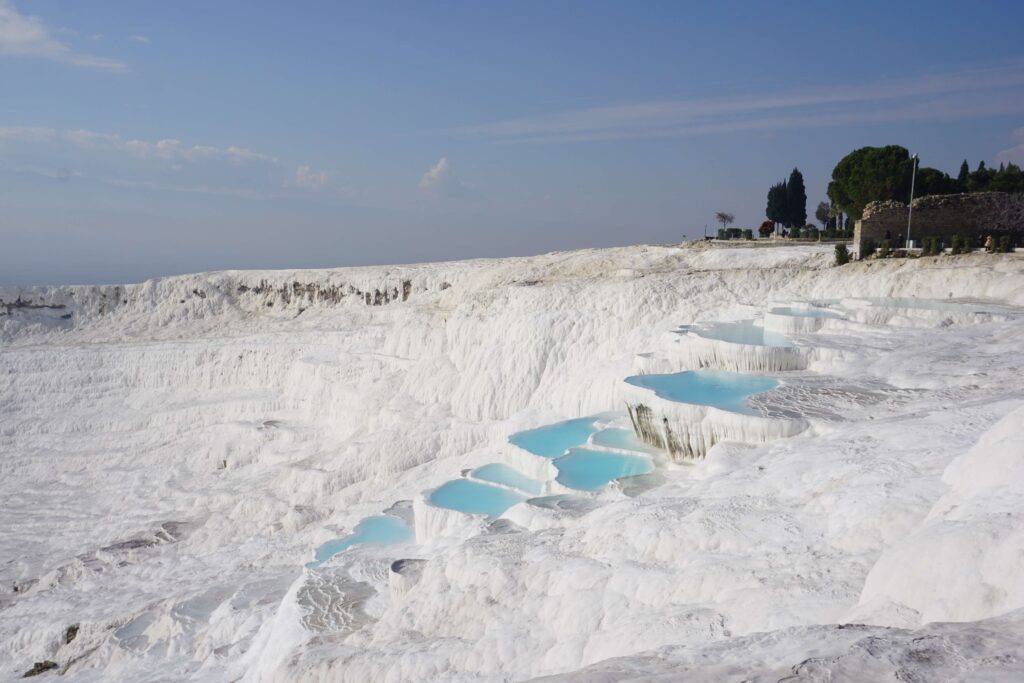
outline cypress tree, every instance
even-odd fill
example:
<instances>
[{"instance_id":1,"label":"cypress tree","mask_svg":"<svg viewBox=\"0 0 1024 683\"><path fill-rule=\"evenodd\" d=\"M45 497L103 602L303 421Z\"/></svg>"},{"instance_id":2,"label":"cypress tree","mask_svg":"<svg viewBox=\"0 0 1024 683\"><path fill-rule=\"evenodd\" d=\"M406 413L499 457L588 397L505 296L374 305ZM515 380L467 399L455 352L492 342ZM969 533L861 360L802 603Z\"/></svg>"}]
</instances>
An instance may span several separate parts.
<instances>
[{"instance_id":1,"label":"cypress tree","mask_svg":"<svg viewBox=\"0 0 1024 683\"><path fill-rule=\"evenodd\" d=\"M798 169L794 168L786 185L786 224L792 227L803 227L807 221L806 201L807 200L803 177Z\"/></svg>"},{"instance_id":2,"label":"cypress tree","mask_svg":"<svg viewBox=\"0 0 1024 683\"><path fill-rule=\"evenodd\" d=\"M966 188L970 172L968 163L966 159L962 162L957 179L957 180L961 187L965 190Z\"/></svg>"},{"instance_id":3,"label":"cypress tree","mask_svg":"<svg viewBox=\"0 0 1024 683\"><path fill-rule=\"evenodd\" d=\"M768 193L768 201L766 211L766 218L779 224L785 224L787 217L786 202L787 196L786 183L782 182L772 186Z\"/></svg>"},{"instance_id":4,"label":"cypress tree","mask_svg":"<svg viewBox=\"0 0 1024 683\"><path fill-rule=\"evenodd\" d=\"M977 172L981 172L986 170L985 164L984 160L980 161L977 170Z\"/></svg>"}]
</instances>

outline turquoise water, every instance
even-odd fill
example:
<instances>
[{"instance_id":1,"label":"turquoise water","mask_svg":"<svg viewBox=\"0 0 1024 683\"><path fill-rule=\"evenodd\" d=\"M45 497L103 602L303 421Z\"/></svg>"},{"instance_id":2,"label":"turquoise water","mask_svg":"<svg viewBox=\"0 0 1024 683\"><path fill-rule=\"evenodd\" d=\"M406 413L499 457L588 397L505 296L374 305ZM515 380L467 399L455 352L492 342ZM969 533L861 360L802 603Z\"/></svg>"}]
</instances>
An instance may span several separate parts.
<instances>
[{"instance_id":1,"label":"turquoise water","mask_svg":"<svg viewBox=\"0 0 1024 683\"><path fill-rule=\"evenodd\" d=\"M556 459L554 463L559 472L556 481L570 488L586 491L593 491L601 488L613 480L623 477L649 473L653 468L650 459L611 452L591 450L586 448L573 448L566 455Z\"/></svg>"},{"instance_id":2,"label":"turquoise water","mask_svg":"<svg viewBox=\"0 0 1024 683\"><path fill-rule=\"evenodd\" d=\"M563 455L569 448L581 445L586 442L597 429L594 418L579 418L513 434L509 439L510 443L537 455L550 458L554 458Z\"/></svg>"},{"instance_id":3,"label":"turquoise water","mask_svg":"<svg viewBox=\"0 0 1024 683\"><path fill-rule=\"evenodd\" d=\"M766 330L762 327L754 324L752 320L735 322L716 323L705 328L694 328L693 332L702 337L731 343L773 347L792 347L793 345L784 335Z\"/></svg>"},{"instance_id":4,"label":"turquoise water","mask_svg":"<svg viewBox=\"0 0 1024 683\"><path fill-rule=\"evenodd\" d=\"M400 518L385 515L366 518L359 522L351 534L328 542L317 548L314 566L323 562L355 545L362 544L393 544L411 541L413 536L411 529Z\"/></svg>"},{"instance_id":5,"label":"turquoise water","mask_svg":"<svg viewBox=\"0 0 1024 683\"><path fill-rule=\"evenodd\" d=\"M841 319L842 317L838 312L820 308L804 308L780 307L771 309L771 313L781 315L799 317L824 318Z\"/></svg>"},{"instance_id":6,"label":"turquoise water","mask_svg":"<svg viewBox=\"0 0 1024 683\"><path fill-rule=\"evenodd\" d=\"M483 514L493 517L497 517L510 507L525 500L527 497L506 489L465 479L456 479L441 485L429 496L429 502L437 506L472 514Z\"/></svg>"},{"instance_id":7,"label":"turquoise water","mask_svg":"<svg viewBox=\"0 0 1024 683\"><path fill-rule=\"evenodd\" d=\"M471 474L474 478L492 482L515 488L531 495L539 495L543 489L541 482L528 477L517 470L501 463L492 463L473 470Z\"/></svg>"},{"instance_id":8,"label":"turquoise water","mask_svg":"<svg viewBox=\"0 0 1024 683\"><path fill-rule=\"evenodd\" d=\"M639 440L633 431L628 429L612 428L608 428L595 433L591 442L596 445L612 448L644 452L652 450L651 447Z\"/></svg>"},{"instance_id":9,"label":"turquoise water","mask_svg":"<svg viewBox=\"0 0 1024 683\"><path fill-rule=\"evenodd\" d=\"M662 374L640 375L628 377L625 381L632 385L653 390L658 396L671 401L710 406L737 413L754 414L744 400L748 396L770 390L778 386L779 382L770 377L713 370L698 370L671 374Z\"/></svg>"}]
</instances>

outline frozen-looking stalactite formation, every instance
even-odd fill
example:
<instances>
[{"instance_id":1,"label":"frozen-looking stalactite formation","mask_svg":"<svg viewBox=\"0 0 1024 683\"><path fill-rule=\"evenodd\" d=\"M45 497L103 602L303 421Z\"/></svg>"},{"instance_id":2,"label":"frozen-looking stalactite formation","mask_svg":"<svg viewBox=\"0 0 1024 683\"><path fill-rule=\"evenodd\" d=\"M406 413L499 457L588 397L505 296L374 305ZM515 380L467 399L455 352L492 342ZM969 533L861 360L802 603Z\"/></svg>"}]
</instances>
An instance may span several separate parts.
<instances>
[{"instance_id":1,"label":"frozen-looking stalactite formation","mask_svg":"<svg viewBox=\"0 0 1024 683\"><path fill-rule=\"evenodd\" d=\"M726 248L635 247L454 263L313 271L196 274L119 287L3 288L0 296L0 680L16 679L42 662L56 662L64 680L341 681L505 681L560 674L588 681L600 676L784 677L1020 680L1019 538L1021 481L1010 436L1024 398L1019 359L1024 323L1018 316L951 315L918 324L847 322L793 342L816 347L812 372L830 375L815 384L807 371L789 378L758 408L811 414L815 429L764 444L717 443L712 456L584 493L557 490L554 463L507 444L508 435L572 417L623 409L636 352L662 353L661 334L689 321L735 320L763 314L771 302L814 301L847 292L870 298L974 299L1024 306L1024 262L1016 255L880 261L833 268L830 247ZM550 487L494 519L422 508L421 493L497 461ZM383 514L426 525L424 543L353 545L312 570L305 567L319 547L350 534L362 519ZM928 618L970 620L922 626ZM872 625L839 627L854 616Z\"/></svg>"},{"instance_id":2,"label":"frozen-looking stalactite formation","mask_svg":"<svg viewBox=\"0 0 1024 683\"><path fill-rule=\"evenodd\" d=\"M715 444L725 441L760 444L797 435L808 427L807 421L800 418L767 417L751 414L743 414L711 406L688 403L667 399L643 387L628 386L626 399L627 407L637 435L646 443L666 451L675 460L702 459Z\"/></svg>"},{"instance_id":3,"label":"frozen-looking stalactite formation","mask_svg":"<svg viewBox=\"0 0 1024 683\"><path fill-rule=\"evenodd\" d=\"M814 348L792 345L778 346L750 343L740 343L706 337L700 333L710 325L705 325L669 333L655 351L638 354L634 362L634 369L642 373L671 372L700 368L714 368L736 372L760 373L793 371L806 369L814 357Z\"/></svg>"}]
</instances>

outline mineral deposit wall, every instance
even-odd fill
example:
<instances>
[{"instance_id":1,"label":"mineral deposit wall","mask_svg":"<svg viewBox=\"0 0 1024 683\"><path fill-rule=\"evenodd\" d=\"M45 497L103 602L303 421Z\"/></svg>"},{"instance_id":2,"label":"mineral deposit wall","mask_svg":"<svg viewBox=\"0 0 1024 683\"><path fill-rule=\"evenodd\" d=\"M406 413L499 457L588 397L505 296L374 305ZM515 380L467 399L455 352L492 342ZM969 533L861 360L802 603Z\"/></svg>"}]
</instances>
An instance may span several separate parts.
<instances>
[{"instance_id":1,"label":"mineral deposit wall","mask_svg":"<svg viewBox=\"0 0 1024 683\"><path fill-rule=\"evenodd\" d=\"M1024 233L1024 195L995 192L924 196L913 201L911 239L919 243L922 238L936 236L948 240L954 233L979 240L988 235ZM901 243L907 234L908 206L896 201L870 202L865 209L862 219L855 223L854 243L858 253L863 253L864 246L869 242L879 245L887 236L893 240L893 247Z\"/></svg>"}]
</instances>

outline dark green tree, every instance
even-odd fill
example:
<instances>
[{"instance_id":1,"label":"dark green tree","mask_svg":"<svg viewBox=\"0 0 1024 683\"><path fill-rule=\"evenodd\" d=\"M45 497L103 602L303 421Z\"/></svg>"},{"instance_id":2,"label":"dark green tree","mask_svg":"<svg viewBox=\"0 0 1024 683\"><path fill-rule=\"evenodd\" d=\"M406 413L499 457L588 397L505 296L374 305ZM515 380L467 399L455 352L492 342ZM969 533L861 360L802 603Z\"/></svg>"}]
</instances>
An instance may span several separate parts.
<instances>
[{"instance_id":1,"label":"dark green tree","mask_svg":"<svg viewBox=\"0 0 1024 683\"><path fill-rule=\"evenodd\" d=\"M864 147L847 154L834 168L828 188L828 197L854 220L861 218L865 205L873 201L894 200L907 201L909 197L912 165L908 151L901 146L892 145L884 147Z\"/></svg>"},{"instance_id":2,"label":"dark green tree","mask_svg":"<svg viewBox=\"0 0 1024 683\"><path fill-rule=\"evenodd\" d=\"M930 195L952 194L963 191L959 182L943 172L929 167L920 167L917 171L915 186L915 196L920 197Z\"/></svg>"},{"instance_id":3,"label":"dark green tree","mask_svg":"<svg viewBox=\"0 0 1024 683\"><path fill-rule=\"evenodd\" d=\"M986 170L986 168L984 160L982 160L981 162L980 160L977 170L977 172L982 172Z\"/></svg>"},{"instance_id":4,"label":"dark green tree","mask_svg":"<svg viewBox=\"0 0 1024 683\"><path fill-rule=\"evenodd\" d=\"M786 183L782 182L772 186L768 193L768 199L766 211L766 217L770 220L778 224L785 224L787 216L787 205L786 207L787 194Z\"/></svg>"},{"instance_id":5,"label":"dark green tree","mask_svg":"<svg viewBox=\"0 0 1024 683\"><path fill-rule=\"evenodd\" d=\"M786 184L786 203L787 225L794 227L803 227L807 221L806 199L807 200L803 177L798 169L794 168Z\"/></svg>"},{"instance_id":6,"label":"dark green tree","mask_svg":"<svg viewBox=\"0 0 1024 683\"><path fill-rule=\"evenodd\" d=\"M1012 163L1009 163L1002 166L1000 171L986 171L984 177L978 179L979 191L1024 192L1024 174L1019 167Z\"/></svg>"},{"instance_id":7,"label":"dark green tree","mask_svg":"<svg viewBox=\"0 0 1024 683\"><path fill-rule=\"evenodd\" d=\"M957 178L958 183L962 189L961 191L966 191L967 184L970 173L968 162L965 158L961 165Z\"/></svg>"}]
</instances>

